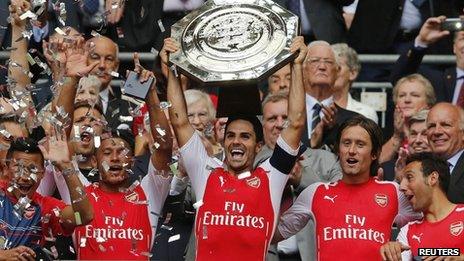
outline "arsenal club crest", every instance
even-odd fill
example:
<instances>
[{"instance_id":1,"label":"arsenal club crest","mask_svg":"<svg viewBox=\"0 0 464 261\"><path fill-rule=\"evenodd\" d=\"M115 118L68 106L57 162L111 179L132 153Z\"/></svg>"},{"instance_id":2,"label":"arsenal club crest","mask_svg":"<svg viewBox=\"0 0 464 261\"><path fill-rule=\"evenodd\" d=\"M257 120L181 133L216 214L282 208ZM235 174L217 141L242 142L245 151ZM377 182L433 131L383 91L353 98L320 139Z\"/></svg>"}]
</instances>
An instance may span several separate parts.
<instances>
[{"instance_id":1,"label":"arsenal club crest","mask_svg":"<svg viewBox=\"0 0 464 261\"><path fill-rule=\"evenodd\" d=\"M455 236L459 236L463 231L464 227L464 225L462 221L457 221L459 222L452 223L450 226L450 233Z\"/></svg>"},{"instance_id":2,"label":"arsenal club crest","mask_svg":"<svg viewBox=\"0 0 464 261\"><path fill-rule=\"evenodd\" d=\"M374 199L377 204L381 207L386 207L388 203L388 197L384 194L375 194L375 195Z\"/></svg>"},{"instance_id":3,"label":"arsenal club crest","mask_svg":"<svg viewBox=\"0 0 464 261\"><path fill-rule=\"evenodd\" d=\"M125 197L126 201L130 202L134 202L139 201L139 197L138 192L137 194L134 190L132 193L125 195Z\"/></svg>"},{"instance_id":4,"label":"arsenal club crest","mask_svg":"<svg viewBox=\"0 0 464 261\"><path fill-rule=\"evenodd\" d=\"M254 188L259 188L260 184L260 182L261 182L259 177L255 176L251 178L246 180L246 183L250 186Z\"/></svg>"}]
</instances>

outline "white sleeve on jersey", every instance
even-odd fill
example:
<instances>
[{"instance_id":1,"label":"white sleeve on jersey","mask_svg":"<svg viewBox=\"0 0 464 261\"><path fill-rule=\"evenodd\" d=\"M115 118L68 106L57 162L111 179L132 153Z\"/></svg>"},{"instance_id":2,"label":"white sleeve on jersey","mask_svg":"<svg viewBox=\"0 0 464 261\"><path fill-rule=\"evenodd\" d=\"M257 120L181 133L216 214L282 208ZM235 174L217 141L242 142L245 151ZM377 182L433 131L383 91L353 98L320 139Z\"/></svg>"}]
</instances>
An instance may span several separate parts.
<instances>
[{"instance_id":1,"label":"white sleeve on jersey","mask_svg":"<svg viewBox=\"0 0 464 261\"><path fill-rule=\"evenodd\" d=\"M319 185L324 183L314 183L309 186L302 191L296 200L290 208L286 212L281 215L280 221L278 225L278 229L283 238L288 238L294 235L302 229L303 229L309 220L310 219L315 219L311 210L312 202L315 191Z\"/></svg>"},{"instance_id":2,"label":"white sleeve on jersey","mask_svg":"<svg viewBox=\"0 0 464 261\"><path fill-rule=\"evenodd\" d=\"M169 195L174 196L181 194L187 187L189 179L188 176L181 178L180 178L176 175L174 175L174 176L171 183Z\"/></svg>"},{"instance_id":3,"label":"white sleeve on jersey","mask_svg":"<svg viewBox=\"0 0 464 261\"><path fill-rule=\"evenodd\" d=\"M143 178L141 182L141 186L143 190L148 201L148 207L150 223L152 228L152 243L153 245L159 215L161 215L162 208L166 199L170 189L171 177L165 177L158 174L156 169L150 159L148 167L148 173Z\"/></svg>"},{"instance_id":4,"label":"white sleeve on jersey","mask_svg":"<svg viewBox=\"0 0 464 261\"><path fill-rule=\"evenodd\" d=\"M46 168L45 169L44 176L40 182L39 186L36 191L43 196L52 196L55 190L56 186L55 181L53 176L54 174L52 168L48 167Z\"/></svg>"},{"instance_id":5,"label":"white sleeve on jersey","mask_svg":"<svg viewBox=\"0 0 464 261\"><path fill-rule=\"evenodd\" d=\"M287 182L289 175L283 173L279 171L270 164L269 159L265 160L260 166L267 174L269 181L269 186L271 201L274 211L276 220L280 209L280 205L282 197L283 191Z\"/></svg>"},{"instance_id":6,"label":"white sleeve on jersey","mask_svg":"<svg viewBox=\"0 0 464 261\"><path fill-rule=\"evenodd\" d=\"M420 212L415 212L412 207L410 203L406 197L403 192L400 191L399 186L396 182L392 182L395 186L397 191L398 201L398 214L395 219L394 222L400 228L404 226L406 224L411 221L418 220L422 218L422 213Z\"/></svg>"},{"instance_id":7,"label":"white sleeve on jersey","mask_svg":"<svg viewBox=\"0 0 464 261\"><path fill-rule=\"evenodd\" d=\"M206 185L207 180L212 170L207 169L207 166L213 169L222 166L222 162L217 159L208 156L200 137L198 133L195 132L186 144L179 149L181 155L180 164L183 164L191 181L192 186L195 192L197 200L202 199Z\"/></svg>"},{"instance_id":8,"label":"white sleeve on jersey","mask_svg":"<svg viewBox=\"0 0 464 261\"><path fill-rule=\"evenodd\" d=\"M406 225L401 228L399 233L397 237L397 241L401 243L402 245L409 246L409 241L408 243L407 235L409 227L409 225ZM411 250L406 250L402 252L402 260L404 261L408 261L412 260L412 254Z\"/></svg>"}]
</instances>

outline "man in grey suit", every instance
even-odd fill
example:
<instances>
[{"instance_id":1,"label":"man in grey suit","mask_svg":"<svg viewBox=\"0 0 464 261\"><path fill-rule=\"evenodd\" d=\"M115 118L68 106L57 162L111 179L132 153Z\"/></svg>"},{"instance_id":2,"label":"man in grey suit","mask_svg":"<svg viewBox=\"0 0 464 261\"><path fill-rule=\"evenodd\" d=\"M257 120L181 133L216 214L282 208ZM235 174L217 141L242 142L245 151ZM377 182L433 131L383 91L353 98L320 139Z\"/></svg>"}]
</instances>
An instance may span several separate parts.
<instances>
[{"instance_id":1,"label":"man in grey suit","mask_svg":"<svg viewBox=\"0 0 464 261\"><path fill-rule=\"evenodd\" d=\"M331 0L275 0L274 2L291 11L300 17L303 37L305 35L305 42L307 43L313 40L323 40L328 42L331 44L347 41L347 29L343 15L343 6L347 6L353 3L355 0L339 0L335 1Z\"/></svg>"},{"instance_id":2,"label":"man in grey suit","mask_svg":"<svg viewBox=\"0 0 464 261\"><path fill-rule=\"evenodd\" d=\"M328 182L338 180L342 175L339 163L335 155L330 152L323 150L307 149L302 155L302 159L296 163L290 174L289 180L283 194L281 208L281 212L285 211L293 203L293 199L305 188L309 185L316 182ZM283 91L268 95L262 103L263 119L263 130L265 144L254 160L256 165L270 157L275 146L277 138L286 125L288 101L288 92ZM306 227L293 237L281 242L277 245L271 245L267 257L267 261L281 260L314 260L315 256L315 243L313 238L314 232L314 223L309 222Z\"/></svg>"}]
</instances>

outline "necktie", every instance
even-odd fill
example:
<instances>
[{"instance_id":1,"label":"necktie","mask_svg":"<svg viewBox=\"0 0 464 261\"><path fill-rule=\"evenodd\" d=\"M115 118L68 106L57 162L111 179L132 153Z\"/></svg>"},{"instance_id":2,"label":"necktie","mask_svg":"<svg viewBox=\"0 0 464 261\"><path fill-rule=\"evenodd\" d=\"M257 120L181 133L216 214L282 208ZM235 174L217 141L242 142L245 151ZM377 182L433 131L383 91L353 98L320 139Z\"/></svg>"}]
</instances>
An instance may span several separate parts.
<instances>
[{"instance_id":1,"label":"necktie","mask_svg":"<svg viewBox=\"0 0 464 261\"><path fill-rule=\"evenodd\" d=\"M99 9L99 0L85 0L83 6L84 11L88 14L91 15L95 14Z\"/></svg>"},{"instance_id":2,"label":"necktie","mask_svg":"<svg viewBox=\"0 0 464 261\"><path fill-rule=\"evenodd\" d=\"M288 10L295 14L295 15L300 16L300 0L288 0L287 2L287 6Z\"/></svg>"},{"instance_id":3,"label":"necktie","mask_svg":"<svg viewBox=\"0 0 464 261\"><path fill-rule=\"evenodd\" d=\"M456 105L462 107L460 108L464 108L464 80L461 85L461 89L460 89ZM462 76L458 78L458 80L460 79L464 79L464 76Z\"/></svg>"},{"instance_id":4,"label":"necktie","mask_svg":"<svg viewBox=\"0 0 464 261\"><path fill-rule=\"evenodd\" d=\"M411 0L412 4L417 8L419 9L424 3L426 0Z\"/></svg>"},{"instance_id":5,"label":"necktie","mask_svg":"<svg viewBox=\"0 0 464 261\"><path fill-rule=\"evenodd\" d=\"M311 131L311 132L314 131L314 130L317 125L321 120L320 115L319 115L322 108L322 106L318 103L316 103L313 108L312 118Z\"/></svg>"}]
</instances>

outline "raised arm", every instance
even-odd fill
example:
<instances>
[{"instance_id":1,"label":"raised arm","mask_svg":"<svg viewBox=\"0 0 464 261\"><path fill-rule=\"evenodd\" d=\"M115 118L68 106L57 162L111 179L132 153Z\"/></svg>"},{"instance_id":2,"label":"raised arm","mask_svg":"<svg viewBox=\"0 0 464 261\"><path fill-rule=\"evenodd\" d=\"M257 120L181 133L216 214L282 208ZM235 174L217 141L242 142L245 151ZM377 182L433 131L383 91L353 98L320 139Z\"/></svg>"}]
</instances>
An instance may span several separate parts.
<instances>
[{"instance_id":1,"label":"raised arm","mask_svg":"<svg viewBox=\"0 0 464 261\"><path fill-rule=\"evenodd\" d=\"M283 130L281 136L289 146L294 149L298 149L303 129L306 122L305 93L303 85L302 64L306 55L307 49L302 36L298 36L293 42L290 49L291 52L299 52L298 56L291 64L292 69L291 86L289 94L288 109L288 127Z\"/></svg>"},{"instance_id":2,"label":"raised arm","mask_svg":"<svg viewBox=\"0 0 464 261\"><path fill-rule=\"evenodd\" d=\"M172 138L169 123L165 115L160 106L160 102L156 88L156 79L154 79L146 98L146 103L148 107L148 111L150 120L150 131L156 148L151 155L151 161L156 169L168 171L172 155ZM151 77L155 78L153 72L146 70L140 65L139 57L138 53L134 53L134 64L135 66L134 71L138 73L140 82L146 82Z\"/></svg>"},{"instance_id":3,"label":"raised arm","mask_svg":"<svg viewBox=\"0 0 464 261\"><path fill-rule=\"evenodd\" d=\"M77 86L80 78L87 75L98 63L98 61L96 61L91 64L87 64L87 57L89 53L89 48L82 37L78 37L72 46L63 46L65 49L65 66L61 67L66 71L58 75L63 75L64 79L63 84L59 93L58 97L54 97L53 103L56 107L52 107L52 111L56 111L56 108L62 107L70 117L73 115L74 109L74 102ZM66 134L69 136L71 129L71 125L67 125L65 128Z\"/></svg>"},{"instance_id":4,"label":"raised arm","mask_svg":"<svg viewBox=\"0 0 464 261\"><path fill-rule=\"evenodd\" d=\"M85 192L84 187L79 179L78 174L71 160L71 155L69 151L66 135L64 130L58 130L54 128L52 131L52 136L47 138L46 144L40 145L40 148L44 156L44 158L52 161L57 169L62 173L70 193L71 205L65 207L61 212L60 218L63 220L62 226L65 231L73 231L74 227L80 225L86 225L92 221L94 214L93 208Z\"/></svg>"},{"instance_id":5,"label":"raised arm","mask_svg":"<svg viewBox=\"0 0 464 261\"><path fill-rule=\"evenodd\" d=\"M422 26L418 36L416 37L414 45L406 52L400 55L400 56L393 67L390 77L390 80L394 86L398 80L403 77L417 72L428 47L446 36L450 34L450 31L441 31L441 25L447 17L441 16L439 17L432 17L426 20Z\"/></svg>"},{"instance_id":6,"label":"raised arm","mask_svg":"<svg viewBox=\"0 0 464 261\"><path fill-rule=\"evenodd\" d=\"M168 80L168 85L167 96L168 100L171 104L171 107L169 108L170 120L176 136L180 148L181 147L186 144L188 140L193 136L194 130L190 124L188 119L187 110L185 99L180 83L180 75L176 75L175 69L169 71ZM164 45L162 49L159 54L162 62L168 65L168 58L170 53L178 52L179 48L178 45L172 38L168 38L164 40Z\"/></svg>"},{"instance_id":7,"label":"raised arm","mask_svg":"<svg viewBox=\"0 0 464 261\"><path fill-rule=\"evenodd\" d=\"M10 55L10 61L8 73L9 78L17 82L17 88L23 89L31 83L30 77L28 76L29 70L29 65L26 57L28 46L27 38L23 37L23 32L26 31L26 24L29 19L25 19L21 20L20 16L30 9L30 2L23 0L12 0L9 7L10 15L12 19L11 23L12 33L11 45L12 49Z\"/></svg>"}]
</instances>

